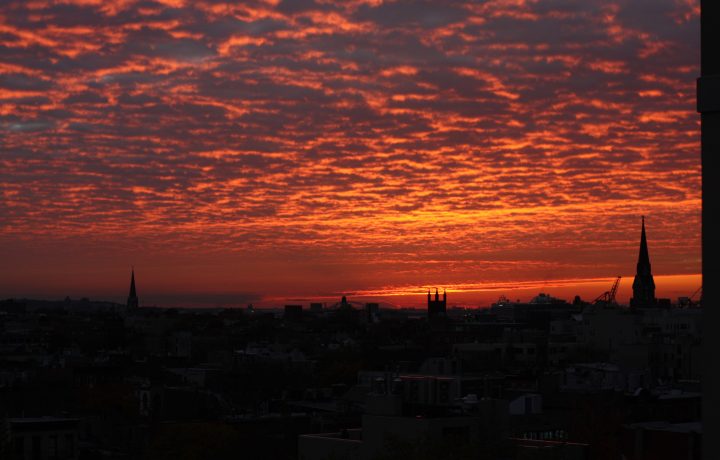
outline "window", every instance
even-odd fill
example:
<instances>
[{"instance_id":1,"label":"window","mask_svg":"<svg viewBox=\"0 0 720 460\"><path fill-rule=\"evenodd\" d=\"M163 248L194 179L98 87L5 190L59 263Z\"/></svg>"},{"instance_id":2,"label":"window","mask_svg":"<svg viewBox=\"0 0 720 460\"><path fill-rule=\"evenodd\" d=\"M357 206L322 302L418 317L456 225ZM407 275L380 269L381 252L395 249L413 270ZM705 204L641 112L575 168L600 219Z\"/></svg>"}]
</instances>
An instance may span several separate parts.
<instances>
[{"instance_id":1,"label":"window","mask_svg":"<svg viewBox=\"0 0 720 460\"><path fill-rule=\"evenodd\" d=\"M24 453L24 437L20 436L18 436L13 439L15 457L19 459L21 459L25 458Z\"/></svg>"},{"instance_id":2,"label":"window","mask_svg":"<svg viewBox=\"0 0 720 460\"><path fill-rule=\"evenodd\" d=\"M65 437L65 448L66 456L72 459L75 455L75 438L73 434L66 434Z\"/></svg>"},{"instance_id":3,"label":"window","mask_svg":"<svg viewBox=\"0 0 720 460\"><path fill-rule=\"evenodd\" d=\"M50 448L51 450L49 458L53 460L57 460L58 458L58 439L57 435L51 435L49 438L50 443Z\"/></svg>"},{"instance_id":4,"label":"window","mask_svg":"<svg viewBox=\"0 0 720 460\"><path fill-rule=\"evenodd\" d=\"M32 459L35 460L41 460L42 458L42 440L40 436L33 436L32 439Z\"/></svg>"},{"instance_id":5,"label":"window","mask_svg":"<svg viewBox=\"0 0 720 460\"><path fill-rule=\"evenodd\" d=\"M447 382L441 382L439 386L439 402L444 403L445 403L449 401L449 386Z\"/></svg>"}]
</instances>

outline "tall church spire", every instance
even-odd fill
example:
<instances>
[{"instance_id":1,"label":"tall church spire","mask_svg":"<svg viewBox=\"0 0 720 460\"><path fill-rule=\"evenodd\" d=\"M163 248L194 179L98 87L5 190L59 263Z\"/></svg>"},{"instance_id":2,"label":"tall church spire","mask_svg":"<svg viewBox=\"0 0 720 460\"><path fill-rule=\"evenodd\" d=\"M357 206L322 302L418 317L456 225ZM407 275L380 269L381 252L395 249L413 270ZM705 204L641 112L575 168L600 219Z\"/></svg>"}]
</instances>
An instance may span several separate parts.
<instances>
[{"instance_id":1,"label":"tall church spire","mask_svg":"<svg viewBox=\"0 0 720 460\"><path fill-rule=\"evenodd\" d=\"M638 259L636 269L636 273L633 284L633 297L631 300L631 306L638 307L647 307L654 306L656 302L655 295L655 285L651 270L644 220L644 215L642 219L641 238Z\"/></svg>"},{"instance_id":2,"label":"tall church spire","mask_svg":"<svg viewBox=\"0 0 720 460\"><path fill-rule=\"evenodd\" d=\"M642 216L641 240L637 267L637 272L640 273L646 270L649 275L650 272L650 264L648 248L647 243L646 233L645 229L644 216Z\"/></svg>"},{"instance_id":3,"label":"tall church spire","mask_svg":"<svg viewBox=\"0 0 720 460\"><path fill-rule=\"evenodd\" d=\"M127 305L128 309L138 308L139 302L136 291L134 273L134 266L131 272L131 278L130 289L127 301Z\"/></svg>"}]
</instances>

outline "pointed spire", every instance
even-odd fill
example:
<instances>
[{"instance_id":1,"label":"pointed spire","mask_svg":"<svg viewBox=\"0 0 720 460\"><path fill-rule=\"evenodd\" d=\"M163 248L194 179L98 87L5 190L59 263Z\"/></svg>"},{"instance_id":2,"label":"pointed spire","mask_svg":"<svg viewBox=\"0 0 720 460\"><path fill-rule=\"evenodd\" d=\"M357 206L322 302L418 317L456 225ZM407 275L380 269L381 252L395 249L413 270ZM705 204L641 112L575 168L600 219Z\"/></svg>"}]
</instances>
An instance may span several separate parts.
<instances>
[{"instance_id":1,"label":"pointed spire","mask_svg":"<svg viewBox=\"0 0 720 460\"><path fill-rule=\"evenodd\" d=\"M130 288L128 297L127 302L127 306L129 309L138 308L139 304L139 300L137 296L134 274L134 265L131 270L131 277Z\"/></svg>"},{"instance_id":2,"label":"pointed spire","mask_svg":"<svg viewBox=\"0 0 720 460\"><path fill-rule=\"evenodd\" d=\"M655 283L652 275L646 233L644 216L642 216L641 233L640 245L636 269L636 274L633 283L633 297L630 302L632 306L648 307L656 305L655 292Z\"/></svg>"},{"instance_id":3,"label":"pointed spire","mask_svg":"<svg viewBox=\"0 0 720 460\"><path fill-rule=\"evenodd\" d=\"M134 266L131 271L131 281L130 288L129 297L137 297L135 284L134 273Z\"/></svg>"},{"instance_id":4,"label":"pointed spire","mask_svg":"<svg viewBox=\"0 0 720 460\"><path fill-rule=\"evenodd\" d=\"M429 320L435 320L440 317L444 317L446 312L446 292L443 293L443 298L444 299L440 300L439 292L439 288L435 287L435 294L433 299L431 295L431 288L428 292L428 307L427 311Z\"/></svg>"},{"instance_id":5,"label":"pointed spire","mask_svg":"<svg viewBox=\"0 0 720 460\"><path fill-rule=\"evenodd\" d=\"M644 216L642 216L642 220L641 237L639 253L637 265L637 269L638 273L650 273L650 265L649 254L646 235Z\"/></svg>"}]
</instances>

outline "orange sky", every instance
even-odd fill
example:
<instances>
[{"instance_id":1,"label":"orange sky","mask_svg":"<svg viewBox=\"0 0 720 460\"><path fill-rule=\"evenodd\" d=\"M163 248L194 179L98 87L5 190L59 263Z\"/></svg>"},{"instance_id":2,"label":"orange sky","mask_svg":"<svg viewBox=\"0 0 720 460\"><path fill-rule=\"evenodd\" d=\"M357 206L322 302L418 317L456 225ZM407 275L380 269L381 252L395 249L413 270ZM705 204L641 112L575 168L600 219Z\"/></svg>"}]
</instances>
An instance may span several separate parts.
<instances>
[{"instance_id":1,"label":"orange sky","mask_svg":"<svg viewBox=\"0 0 720 460\"><path fill-rule=\"evenodd\" d=\"M482 2L284 1L189 1L11 0L0 3L0 217L0 298L85 296L123 301L132 263L137 267L141 303L164 305L232 305L281 303L288 298L334 298L349 292L362 300L379 298L398 305L418 305L427 286L447 286L458 303L485 304L502 295L527 299L541 290L570 299L576 293L590 300L609 288L615 275L624 276L619 299L627 301L638 250L641 215L646 215L650 251L659 297L689 295L700 286L700 185L699 118L695 112L694 80L699 74L699 2L683 0L565 2L508 0Z\"/></svg>"}]
</instances>

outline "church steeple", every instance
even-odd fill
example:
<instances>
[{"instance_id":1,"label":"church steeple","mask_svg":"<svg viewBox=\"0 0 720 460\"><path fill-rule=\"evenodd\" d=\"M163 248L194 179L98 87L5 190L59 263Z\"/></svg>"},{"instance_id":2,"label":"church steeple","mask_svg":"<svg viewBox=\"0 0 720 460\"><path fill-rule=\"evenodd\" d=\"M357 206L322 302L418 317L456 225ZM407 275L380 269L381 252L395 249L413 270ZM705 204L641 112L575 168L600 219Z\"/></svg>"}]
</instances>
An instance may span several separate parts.
<instances>
[{"instance_id":1,"label":"church steeple","mask_svg":"<svg viewBox=\"0 0 720 460\"><path fill-rule=\"evenodd\" d=\"M130 289L127 301L127 305L128 309L138 308L139 302L136 291L135 281L134 274L134 266L131 272L131 278Z\"/></svg>"},{"instance_id":2,"label":"church steeple","mask_svg":"<svg viewBox=\"0 0 720 460\"><path fill-rule=\"evenodd\" d=\"M644 216L642 216L641 238L639 254L637 266L637 272L650 274L650 264L644 220Z\"/></svg>"},{"instance_id":3,"label":"church steeple","mask_svg":"<svg viewBox=\"0 0 720 460\"><path fill-rule=\"evenodd\" d=\"M631 300L631 306L638 307L647 307L654 306L656 302L655 295L655 285L651 270L644 220L644 215L642 219L641 238L638 259L636 269L636 273L633 284L633 297Z\"/></svg>"},{"instance_id":4,"label":"church steeple","mask_svg":"<svg viewBox=\"0 0 720 460\"><path fill-rule=\"evenodd\" d=\"M429 320L435 320L442 317L445 317L446 313L446 307L447 295L444 291L442 300L440 300L439 293L439 289L435 287L434 301L431 295L431 290L428 290L427 298L428 302L427 311Z\"/></svg>"}]
</instances>

